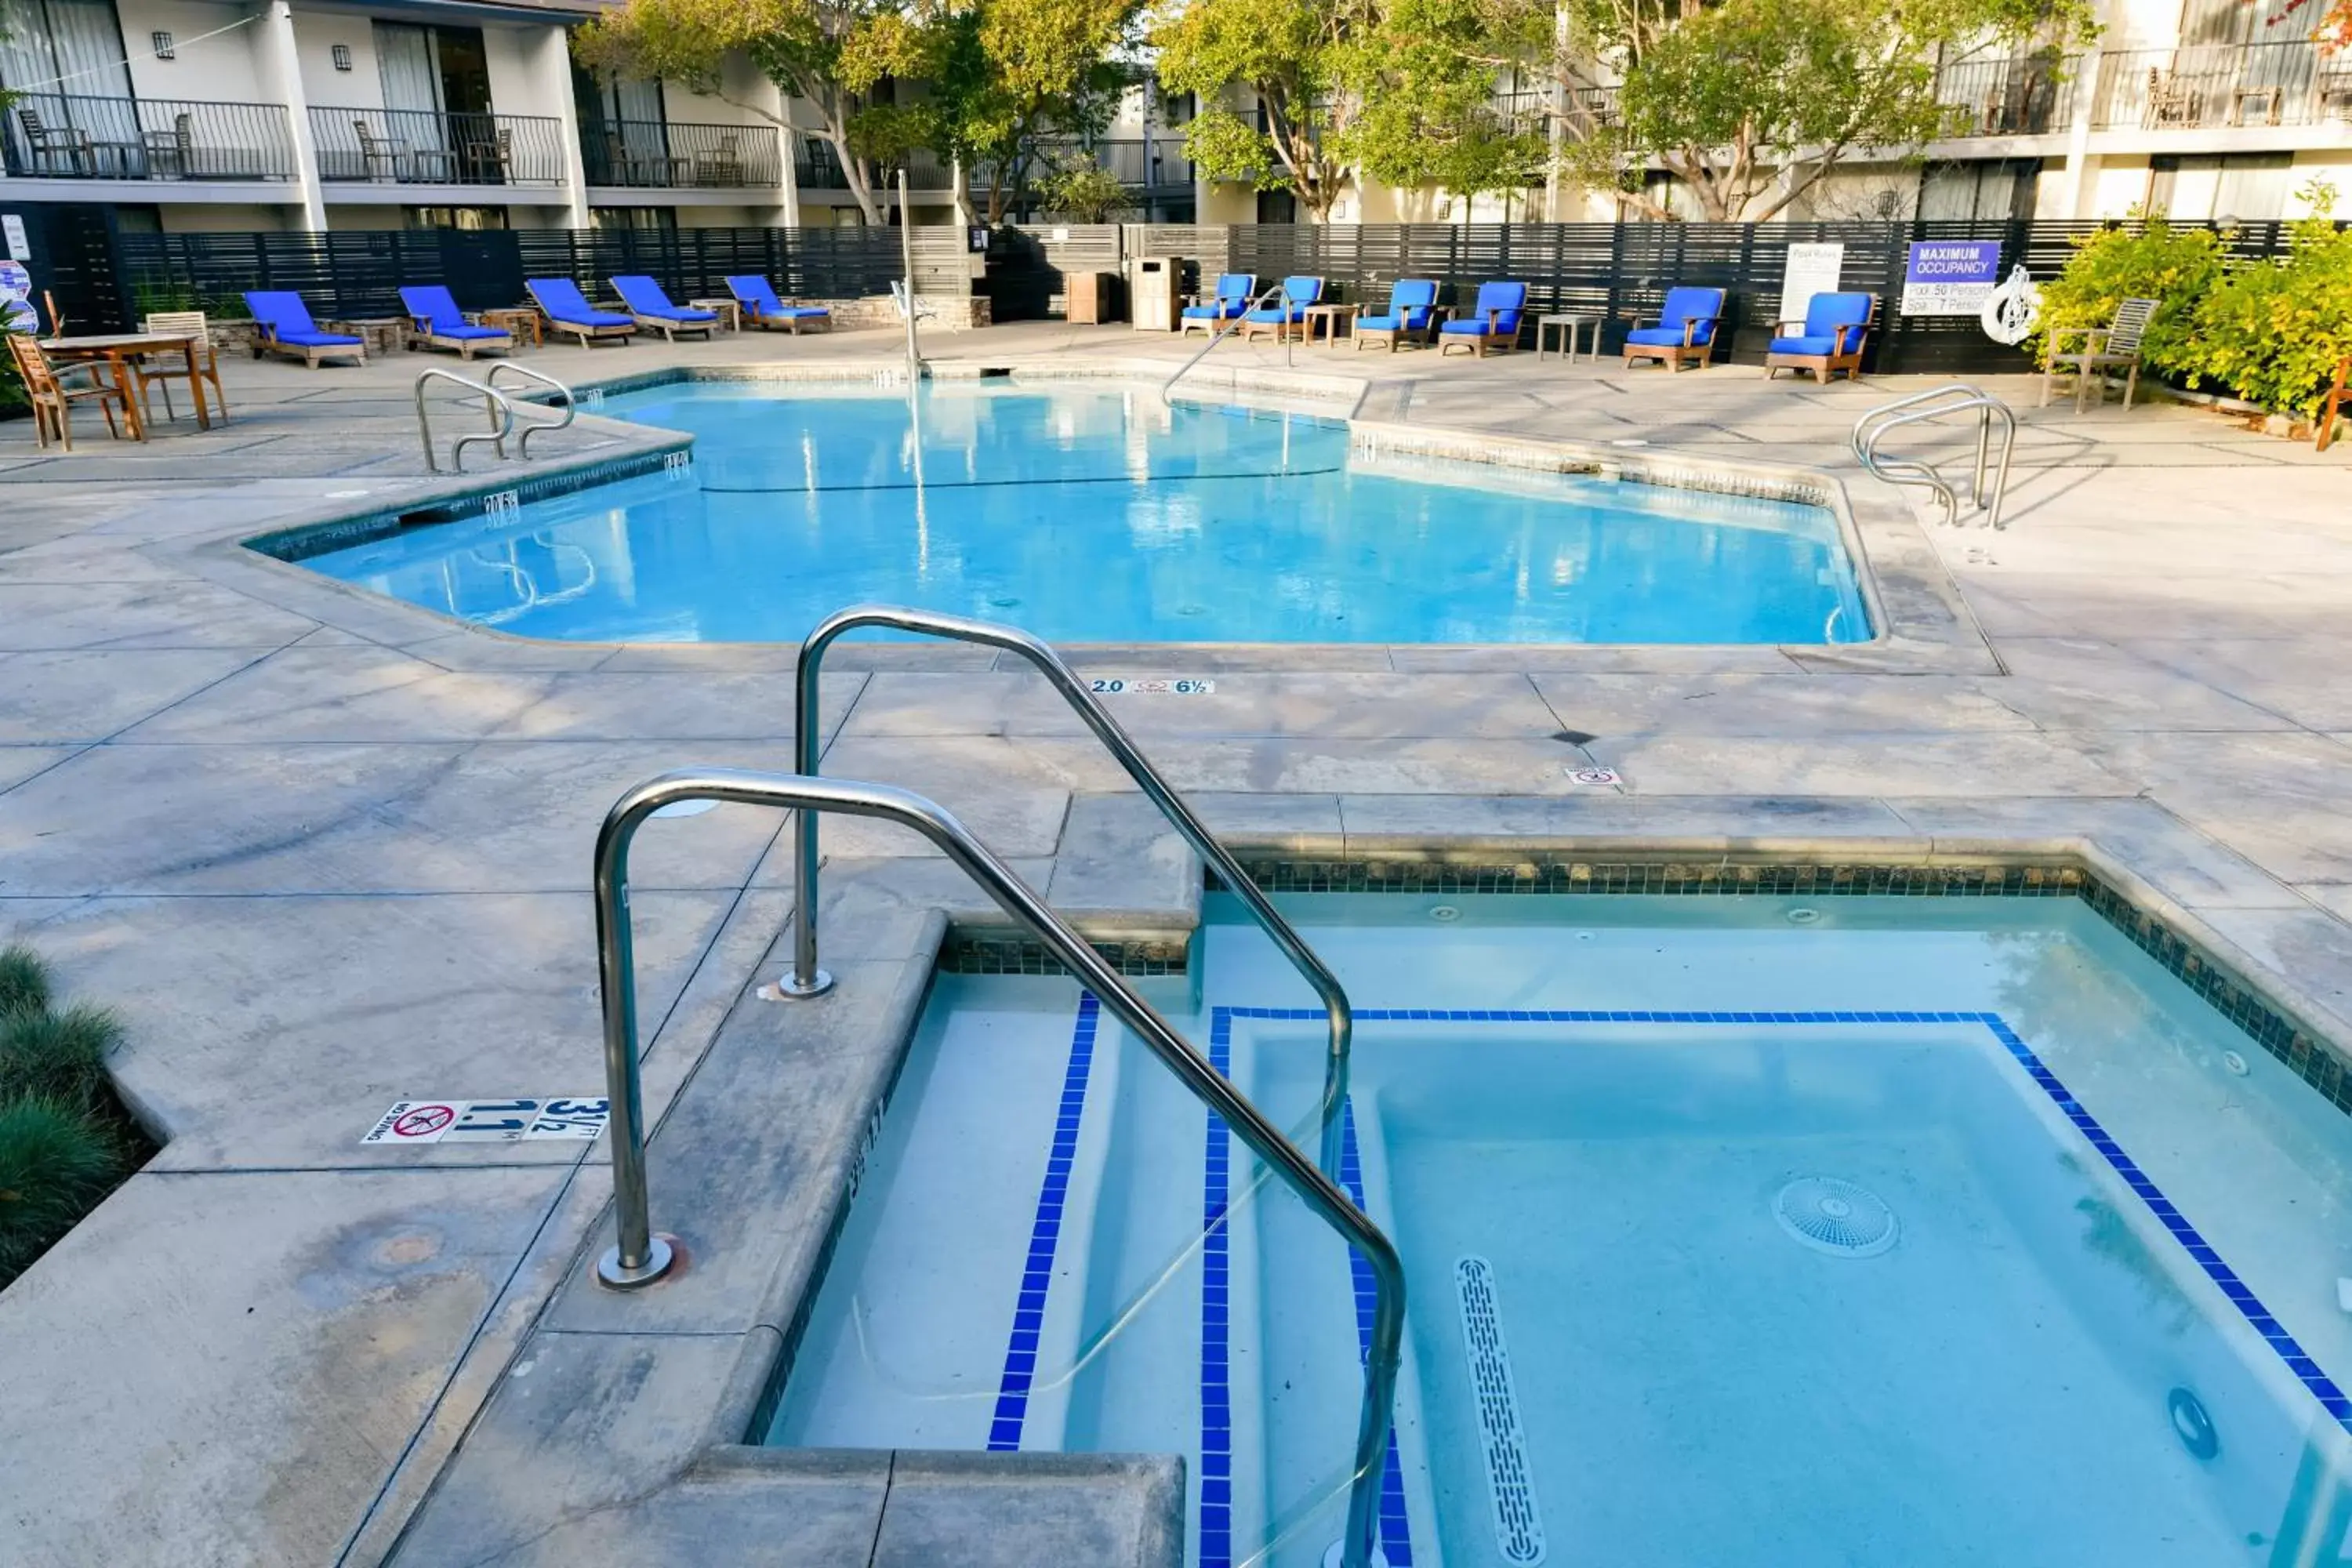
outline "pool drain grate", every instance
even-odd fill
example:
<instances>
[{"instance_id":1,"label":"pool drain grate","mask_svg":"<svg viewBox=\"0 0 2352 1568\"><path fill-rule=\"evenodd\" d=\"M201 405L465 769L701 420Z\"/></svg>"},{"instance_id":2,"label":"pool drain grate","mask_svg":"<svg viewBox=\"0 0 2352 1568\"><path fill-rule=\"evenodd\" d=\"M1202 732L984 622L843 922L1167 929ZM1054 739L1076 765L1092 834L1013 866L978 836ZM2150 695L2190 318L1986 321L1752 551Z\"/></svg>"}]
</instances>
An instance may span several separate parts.
<instances>
[{"instance_id":1,"label":"pool drain grate","mask_svg":"<svg viewBox=\"0 0 2352 1568\"><path fill-rule=\"evenodd\" d=\"M1892 1208L1868 1189L1833 1177L1807 1176L1792 1181L1781 1189L1771 1203L1775 1217L1790 1237L1814 1250L1838 1257L1864 1258L1884 1253L1895 1245L1900 1230Z\"/></svg>"},{"instance_id":2,"label":"pool drain grate","mask_svg":"<svg viewBox=\"0 0 2352 1568\"><path fill-rule=\"evenodd\" d=\"M1469 1256L1458 1259L1455 1271L1466 1360L1475 1397L1492 1498L1498 1550L1504 1562L1523 1566L1546 1561L1545 1537L1535 1496L1507 1351L1501 1327L1492 1265L1482 1257Z\"/></svg>"}]
</instances>

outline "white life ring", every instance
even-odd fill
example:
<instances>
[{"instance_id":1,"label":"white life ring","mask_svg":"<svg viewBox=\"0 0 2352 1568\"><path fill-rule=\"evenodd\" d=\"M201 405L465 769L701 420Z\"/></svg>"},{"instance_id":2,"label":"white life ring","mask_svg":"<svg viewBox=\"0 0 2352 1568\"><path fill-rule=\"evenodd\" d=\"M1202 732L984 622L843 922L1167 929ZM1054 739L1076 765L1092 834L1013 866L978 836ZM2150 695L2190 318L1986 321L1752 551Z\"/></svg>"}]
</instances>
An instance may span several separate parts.
<instances>
[{"instance_id":1,"label":"white life ring","mask_svg":"<svg viewBox=\"0 0 2352 1568\"><path fill-rule=\"evenodd\" d=\"M2037 324L2042 293L2023 265L2015 266L2006 280L1990 292L1980 310L1980 323L1988 338L2011 347L2024 341Z\"/></svg>"}]
</instances>

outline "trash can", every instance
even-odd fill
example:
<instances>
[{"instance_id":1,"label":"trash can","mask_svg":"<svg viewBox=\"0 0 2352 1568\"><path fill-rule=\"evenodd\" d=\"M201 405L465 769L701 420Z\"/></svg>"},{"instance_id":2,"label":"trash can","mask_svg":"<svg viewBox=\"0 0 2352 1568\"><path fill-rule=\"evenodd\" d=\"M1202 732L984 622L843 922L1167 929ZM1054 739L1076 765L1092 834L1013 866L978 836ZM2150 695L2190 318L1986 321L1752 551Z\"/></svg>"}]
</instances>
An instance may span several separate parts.
<instances>
[{"instance_id":1,"label":"trash can","mask_svg":"<svg viewBox=\"0 0 2352 1568\"><path fill-rule=\"evenodd\" d=\"M1171 256L1131 258L1127 267L1131 319L1137 331L1143 331L1174 332L1178 329L1185 262Z\"/></svg>"}]
</instances>

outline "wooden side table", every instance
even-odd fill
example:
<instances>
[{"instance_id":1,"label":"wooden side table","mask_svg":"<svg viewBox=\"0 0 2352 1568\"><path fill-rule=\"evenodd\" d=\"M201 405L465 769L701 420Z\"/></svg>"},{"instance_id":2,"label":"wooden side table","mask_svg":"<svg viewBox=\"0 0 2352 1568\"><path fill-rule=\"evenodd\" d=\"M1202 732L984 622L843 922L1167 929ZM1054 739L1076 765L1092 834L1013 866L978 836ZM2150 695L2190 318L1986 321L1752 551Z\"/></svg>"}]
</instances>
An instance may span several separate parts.
<instances>
[{"instance_id":1,"label":"wooden side table","mask_svg":"<svg viewBox=\"0 0 2352 1568\"><path fill-rule=\"evenodd\" d=\"M478 313L482 324L506 331L519 344L527 332L533 347L543 346L543 324L541 315L535 306L486 310Z\"/></svg>"},{"instance_id":2,"label":"wooden side table","mask_svg":"<svg viewBox=\"0 0 2352 1568\"><path fill-rule=\"evenodd\" d=\"M719 313L730 332L740 332L740 302L730 296L725 299L710 298L691 299L687 302L689 309L709 310Z\"/></svg>"},{"instance_id":3,"label":"wooden side table","mask_svg":"<svg viewBox=\"0 0 2352 1568\"><path fill-rule=\"evenodd\" d=\"M1544 356L1547 330L1558 330L1563 345L1559 350L1568 363L1576 363L1579 330L1588 325L1591 328L1590 355L1596 363L1600 356L1601 331L1603 318L1584 313L1564 312L1540 315L1538 319L1536 357L1539 360Z\"/></svg>"},{"instance_id":4,"label":"wooden side table","mask_svg":"<svg viewBox=\"0 0 2352 1568\"><path fill-rule=\"evenodd\" d=\"M387 355L405 348L411 324L406 317L350 318L326 321L320 323L320 330L329 332L339 332L360 337L370 354Z\"/></svg>"},{"instance_id":5,"label":"wooden side table","mask_svg":"<svg viewBox=\"0 0 2352 1568\"><path fill-rule=\"evenodd\" d=\"M1339 334L1338 328L1342 321L1352 322L1356 313L1355 306L1331 303L1319 303L1303 307L1301 327L1305 342L1310 347L1316 342L1318 321L1323 323L1324 339L1328 346L1336 346Z\"/></svg>"}]
</instances>

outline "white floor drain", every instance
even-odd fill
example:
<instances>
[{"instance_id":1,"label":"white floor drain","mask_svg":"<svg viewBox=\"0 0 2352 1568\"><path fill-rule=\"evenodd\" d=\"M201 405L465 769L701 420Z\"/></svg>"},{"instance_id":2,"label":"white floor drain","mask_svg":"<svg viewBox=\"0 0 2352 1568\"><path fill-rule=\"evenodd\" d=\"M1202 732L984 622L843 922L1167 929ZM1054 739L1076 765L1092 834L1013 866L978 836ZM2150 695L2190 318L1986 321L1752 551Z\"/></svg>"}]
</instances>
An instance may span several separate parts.
<instances>
[{"instance_id":1,"label":"white floor drain","mask_svg":"<svg viewBox=\"0 0 2352 1568\"><path fill-rule=\"evenodd\" d=\"M1813 1250L1838 1257L1864 1258L1882 1254L1895 1245L1900 1230L1893 1209L1868 1189L1835 1178L1811 1176L1791 1181L1776 1195L1772 1206L1776 1219L1791 1237Z\"/></svg>"},{"instance_id":2,"label":"white floor drain","mask_svg":"<svg viewBox=\"0 0 2352 1568\"><path fill-rule=\"evenodd\" d=\"M1477 1400L1480 1427L1490 1483L1498 1550L1503 1562L1521 1566L1546 1562L1545 1539L1518 1413L1507 1350L1501 1327L1493 1268L1484 1258L1470 1256L1457 1260L1455 1273L1468 1371Z\"/></svg>"}]
</instances>

